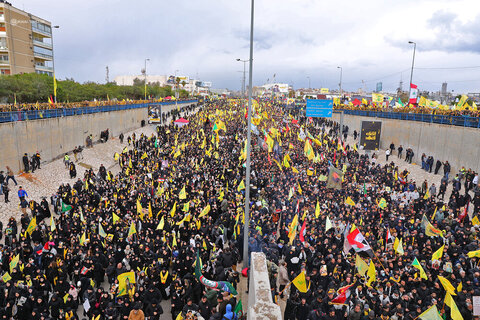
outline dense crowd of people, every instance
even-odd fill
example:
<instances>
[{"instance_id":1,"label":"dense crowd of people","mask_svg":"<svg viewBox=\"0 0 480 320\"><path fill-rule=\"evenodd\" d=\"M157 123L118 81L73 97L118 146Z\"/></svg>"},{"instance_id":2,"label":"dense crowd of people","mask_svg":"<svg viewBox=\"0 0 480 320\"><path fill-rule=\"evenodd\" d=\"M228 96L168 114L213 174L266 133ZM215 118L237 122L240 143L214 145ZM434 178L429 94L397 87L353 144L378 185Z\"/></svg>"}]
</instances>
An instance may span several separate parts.
<instances>
[{"instance_id":1,"label":"dense crowd of people","mask_svg":"<svg viewBox=\"0 0 480 320\"><path fill-rule=\"evenodd\" d=\"M326 119L308 119L298 110L288 113L273 101L255 101L253 114L250 233L243 235L243 218L245 166L246 108L237 100L222 100L183 110L190 124L180 127L170 124L158 126L153 136L133 134L126 138L122 149L113 156L122 170L116 175L102 166L98 171L90 169L72 184L64 183L50 198L30 199L24 194L22 204L29 201L18 222L13 216L4 230L4 245L0 247L2 264L0 306L0 319L79 319L83 316L96 319L193 319L232 320L240 317L238 296L208 289L200 283L194 273L197 252L201 259L203 277L216 281L229 281L235 288L239 280L237 264L245 258L242 245L244 237L248 237L249 252L264 252L267 256L273 300L286 302L284 319L414 319L433 304L444 314L452 307L442 306L446 292L438 276L447 278L456 292L454 299L464 319L472 319L472 297L480 294L480 274L478 257L468 257L468 252L479 250L477 239L478 226L479 194L454 190L447 202L428 194L392 162L382 166L340 139L338 124ZM347 236L354 230L361 231L370 250L358 253L345 247ZM299 290L292 282L303 271L307 290ZM333 173L337 174L338 189L325 187ZM160 301L170 299L171 314L164 312ZM358 259L370 264L368 274L359 267ZM342 302L338 303L342 286L348 292ZM441 258L432 260L432 255L443 247ZM439 234L426 236L430 224ZM426 276L411 264L418 260ZM473 203L474 210L464 209Z\"/></svg>"},{"instance_id":2,"label":"dense crowd of people","mask_svg":"<svg viewBox=\"0 0 480 320\"><path fill-rule=\"evenodd\" d=\"M78 102L40 103L24 103L4 104L0 104L0 112L23 111L47 110L54 109L67 109L85 107L96 107L101 106L120 105L133 104L152 103L166 101L170 100L174 100L174 98L168 97L164 98L145 100L134 100L130 99L116 100L117 99L107 100L85 101ZM178 101L189 100L187 99L178 99Z\"/></svg>"},{"instance_id":3,"label":"dense crowd of people","mask_svg":"<svg viewBox=\"0 0 480 320\"><path fill-rule=\"evenodd\" d=\"M343 104L339 105L335 105L333 109L344 110L359 110L366 111L387 112L408 113L425 114L442 115L455 116L459 116L480 117L480 111L469 107L462 110L458 109L444 109L428 107L421 106L409 107L411 106L395 107L389 107L387 108L381 105L377 106L372 104L368 105L360 104L362 105L355 105Z\"/></svg>"}]
</instances>

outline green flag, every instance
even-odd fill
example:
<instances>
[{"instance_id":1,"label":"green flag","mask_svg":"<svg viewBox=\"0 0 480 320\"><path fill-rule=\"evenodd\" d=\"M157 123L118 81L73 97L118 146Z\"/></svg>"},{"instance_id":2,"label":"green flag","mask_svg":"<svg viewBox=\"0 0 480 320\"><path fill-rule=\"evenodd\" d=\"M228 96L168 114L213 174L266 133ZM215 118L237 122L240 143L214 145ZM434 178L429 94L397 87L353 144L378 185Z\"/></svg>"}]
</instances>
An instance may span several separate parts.
<instances>
[{"instance_id":1,"label":"green flag","mask_svg":"<svg viewBox=\"0 0 480 320\"><path fill-rule=\"evenodd\" d=\"M243 307L241 299L240 298L234 310L234 314L235 314L237 319L240 319L243 315Z\"/></svg>"},{"instance_id":2,"label":"green flag","mask_svg":"<svg viewBox=\"0 0 480 320\"><path fill-rule=\"evenodd\" d=\"M71 205L65 205L65 204L62 200L61 204L62 202L62 210L61 208L62 213L69 211L73 208L72 207Z\"/></svg>"}]
</instances>

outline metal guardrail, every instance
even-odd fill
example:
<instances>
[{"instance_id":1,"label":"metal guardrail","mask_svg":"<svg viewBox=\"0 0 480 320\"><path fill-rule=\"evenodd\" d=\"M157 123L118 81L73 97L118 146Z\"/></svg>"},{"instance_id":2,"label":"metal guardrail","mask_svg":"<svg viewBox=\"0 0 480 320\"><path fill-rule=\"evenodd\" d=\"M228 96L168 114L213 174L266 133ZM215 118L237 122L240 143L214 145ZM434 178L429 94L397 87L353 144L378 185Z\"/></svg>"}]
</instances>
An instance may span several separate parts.
<instances>
[{"instance_id":1,"label":"metal guardrail","mask_svg":"<svg viewBox=\"0 0 480 320\"><path fill-rule=\"evenodd\" d=\"M72 108L64 108L40 110L17 111L5 112L0 112L0 123L4 123L20 121L35 120L52 118L56 118L79 115L126 110L131 109L146 108L153 105L175 105L175 101L162 101L164 102L146 103L138 104L116 105ZM176 101L180 104L191 103L196 103L198 100L182 100L184 101Z\"/></svg>"},{"instance_id":2,"label":"metal guardrail","mask_svg":"<svg viewBox=\"0 0 480 320\"><path fill-rule=\"evenodd\" d=\"M476 128L480 128L480 118L478 117L461 116L439 115L430 114L412 113L385 112L371 111L359 110L341 109L337 109L333 111L338 114L341 110L345 114L361 116L381 118L389 119L404 120L415 121L448 125L460 126L465 127Z\"/></svg>"}]
</instances>

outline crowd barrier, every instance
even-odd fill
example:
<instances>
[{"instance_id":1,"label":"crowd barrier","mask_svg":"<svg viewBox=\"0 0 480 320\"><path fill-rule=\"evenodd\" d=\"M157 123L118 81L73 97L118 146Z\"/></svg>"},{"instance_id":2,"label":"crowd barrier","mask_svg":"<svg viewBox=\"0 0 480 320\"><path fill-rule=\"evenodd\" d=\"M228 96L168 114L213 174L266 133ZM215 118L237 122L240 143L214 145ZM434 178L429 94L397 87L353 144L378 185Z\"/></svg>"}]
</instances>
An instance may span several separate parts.
<instances>
[{"instance_id":1,"label":"crowd barrier","mask_svg":"<svg viewBox=\"0 0 480 320\"><path fill-rule=\"evenodd\" d=\"M0 112L0 123L14 122L19 121L35 120L79 115L125 110L129 109L146 108L150 106L165 105L172 105L176 103L182 104L197 103L196 99L190 100L167 101L159 102L135 104L115 105L87 107L69 108L63 108L40 110L16 111L4 112Z\"/></svg>"},{"instance_id":2,"label":"crowd barrier","mask_svg":"<svg viewBox=\"0 0 480 320\"><path fill-rule=\"evenodd\" d=\"M353 115L371 117L391 119L404 120L416 121L430 123L459 126L465 127L476 128L480 128L480 118L478 117L461 116L441 115L430 114L414 113L385 112L373 111L357 110L345 109L335 109L334 112L339 114L341 110L346 114Z\"/></svg>"}]
</instances>

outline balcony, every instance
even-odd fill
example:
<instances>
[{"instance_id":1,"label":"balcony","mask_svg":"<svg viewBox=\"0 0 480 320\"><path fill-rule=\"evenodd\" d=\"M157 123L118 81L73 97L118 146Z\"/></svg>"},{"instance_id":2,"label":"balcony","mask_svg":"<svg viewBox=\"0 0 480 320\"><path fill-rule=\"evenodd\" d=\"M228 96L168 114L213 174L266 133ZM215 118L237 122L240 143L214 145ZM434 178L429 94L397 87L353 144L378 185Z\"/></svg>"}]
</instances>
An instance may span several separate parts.
<instances>
[{"instance_id":1,"label":"balcony","mask_svg":"<svg viewBox=\"0 0 480 320\"><path fill-rule=\"evenodd\" d=\"M34 39L33 42L34 45L40 46L45 48L52 49L52 44L48 43L47 43L40 41Z\"/></svg>"},{"instance_id":2,"label":"balcony","mask_svg":"<svg viewBox=\"0 0 480 320\"><path fill-rule=\"evenodd\" d=\"M49 66L39 65L35 65L35 69L37 70L44 71L53 72L53 67Z\"/></svg>"},{"instance_id":3,"label":"balcony","mask_svg":"<svg viewBox=\"0 0 480 320\"><path fill-rule=\"evenodd\" d=\"M34 57L37 58L44 60L53 60L53 56L48 54L38 53L39 52L34 52Z\"/></svg>"},{"instance_id":4,"label":"balcony","mask_svg":"<svg viewBox=\"0 0 480 320\"><path fill-rule=\"evenodd\" d=\"M49 32L41 29L33 25L32 26L32 31L35 33L42 35L44 37L51 37L51 31Z\"/></svg>"},{"instance_id":5,"label":"balcony","mask_svg":"<svg viewBox=\"0 0 480 320\"><path fill-rule=\"evenodd\" d=\"M10 66L10 64L9 60L0 60L0 66Z\"/></svg>"}]
</instances>

